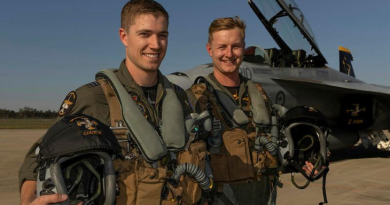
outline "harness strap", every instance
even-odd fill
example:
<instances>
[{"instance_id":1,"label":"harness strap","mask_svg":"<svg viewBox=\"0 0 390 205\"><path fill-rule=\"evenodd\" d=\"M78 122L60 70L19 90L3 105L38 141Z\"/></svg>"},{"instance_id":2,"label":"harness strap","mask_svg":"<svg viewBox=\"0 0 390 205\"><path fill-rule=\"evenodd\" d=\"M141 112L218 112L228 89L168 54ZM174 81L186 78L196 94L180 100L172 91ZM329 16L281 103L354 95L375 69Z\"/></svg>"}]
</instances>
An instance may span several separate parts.
<instances>
[{"instance_id":1,"label":"harness strap","mask_svg":"<svg viewBox=\"0 0 390 205\"><path fill-rule=\"evenodd\" d=\"M121 106L120 110L125 123L127 128L126 133L134 142L138 148L141 152L145 160L150 163L157 161L162 158L167 154L167 149L165 143L156 131L139 110L139 108L115 74L115 70L111 69L111 70L106 69L101 71L96 74L96 79L102 78L107 80L111 86L114 91L117 98Z\"/></svg>"},{"instance_id":2,"label":"harness strap","mask_svg":"<svg viewBox=\"0 0 390 205\"><path fill-rule=\"evenodd\" d=\"M239 109L237 104L232 98L219 88L218 87L213 80L211 80L208 76L204 77L200 76L195 80L195 83L199 82L204 83L206 84L206 88L209 92L213 94L218 104L222 109L221 110L225 114L226 114L230 121L234 128L235 127L240 127L245 125L249 122L247 117L245 113L240 109Z\"/></svg>"},{"instance_id":3,"label":"harness strap","mask_svg":"<svg viewBox=\"0 0 390 205\"><path fill-rule=\"evenodd\" d=\"M269 107L267 101L266 103L266 98L265 98L261 95L264 94L259 92L260 88L263 89L259 86L255 86L252 81L248 81L247 83L248 91L250 95L251 103L251 108L253 115L252 122L257 126L263 127L264 126L269 126L270 122L269 113L270 115L268 108Z\"/></svg>"},{"instance_id":4,"label":"harness strap","mask_svg":"<svg viewBox=\"0 0 390 205\"><path fill-rule=\"evenodd\" d=\"M100 79L98 80L97 80L100 84L103 90L103 91L108 103L110 115L110 122L112 130L117 137L118 140L125 140L127 139L125 135L127 130L123 122L123 117L122 117L120 104L116 96L114 91L109 83L104 79Z\"/></svg>"}]
</instances>

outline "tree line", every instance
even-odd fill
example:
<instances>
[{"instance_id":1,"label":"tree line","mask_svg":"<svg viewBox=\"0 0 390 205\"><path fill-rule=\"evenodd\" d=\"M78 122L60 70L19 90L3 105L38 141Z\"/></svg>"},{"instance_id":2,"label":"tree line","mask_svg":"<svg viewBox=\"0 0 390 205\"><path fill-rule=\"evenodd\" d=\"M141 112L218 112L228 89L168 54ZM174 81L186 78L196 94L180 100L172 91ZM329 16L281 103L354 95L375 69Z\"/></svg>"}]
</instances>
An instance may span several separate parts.
<instances>
[{"instance_id":1,"label":"tree line","mask_svg":"<svg viewBox=\"0 0 390 205\"><path fill-rule=\"evenodd\" d=\"M4 109L0 109L0 118L12 118L16 119L31 118L37 118L52 119L57 117L58 115L57 111L48 110L44 111L35 109L30 107L23 107L25 108L20 108L19 111L16 112L16 111Z\"/></svg>"}]
</instances>

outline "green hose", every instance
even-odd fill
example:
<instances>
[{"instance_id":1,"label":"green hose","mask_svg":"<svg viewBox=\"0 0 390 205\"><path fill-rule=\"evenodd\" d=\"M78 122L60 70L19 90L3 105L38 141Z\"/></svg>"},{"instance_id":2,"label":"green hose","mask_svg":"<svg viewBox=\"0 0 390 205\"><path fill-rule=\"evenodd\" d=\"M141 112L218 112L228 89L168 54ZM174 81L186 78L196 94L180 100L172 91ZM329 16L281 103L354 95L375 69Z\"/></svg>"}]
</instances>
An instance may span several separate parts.
<instances>
[{"instance_id":1,"label":"green hose","mask_svg":"<svg viewBox=\"0 0 390 205\"><path fill-rule=\"evenodd\" d=\"M311 142L311 143L308 147L304 148L300 148L299 150L303 152L307 151L313 147L314 145L314 141L313 136L309 135L305 135L305 136L301 138L298 142L298 147L300 147L300 145L305 139L310 138ZM291 173L291 181L295 187L296 186L299 189L303 189L307 188L310 183L310 182L308 179L306 182L303 186L299 186L295 181L295 173ZM321 156L317 159L312 171L312 172L309 177L312 178L314 174L316 169L318 168L320 160L321 160Z\"/></svg>"}]
</instances>

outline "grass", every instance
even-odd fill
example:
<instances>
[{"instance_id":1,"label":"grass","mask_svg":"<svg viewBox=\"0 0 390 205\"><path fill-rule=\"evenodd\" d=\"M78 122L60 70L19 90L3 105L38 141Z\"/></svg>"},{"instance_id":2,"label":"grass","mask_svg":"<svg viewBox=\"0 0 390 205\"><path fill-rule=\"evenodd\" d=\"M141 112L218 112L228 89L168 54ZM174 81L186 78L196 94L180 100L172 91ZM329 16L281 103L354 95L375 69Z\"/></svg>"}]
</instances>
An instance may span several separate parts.
<instances>
[{"instance_id":1,"label":"grass","mask_svg":"<svg viewBox=\"0 0 390 205\"><path fill-rule=\"evenodd\" d=\"M0 129L46 129L53 125L55 121L55 119L0 119Z\"/></svg>"}]
</instances>

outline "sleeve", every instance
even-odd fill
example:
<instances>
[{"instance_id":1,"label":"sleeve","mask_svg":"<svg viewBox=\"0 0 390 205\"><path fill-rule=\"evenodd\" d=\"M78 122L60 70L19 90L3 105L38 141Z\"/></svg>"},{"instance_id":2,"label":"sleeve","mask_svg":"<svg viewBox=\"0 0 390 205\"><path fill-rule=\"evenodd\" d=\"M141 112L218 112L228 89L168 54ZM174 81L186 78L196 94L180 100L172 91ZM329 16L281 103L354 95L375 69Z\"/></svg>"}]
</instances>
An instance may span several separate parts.
<instances>
[{"instance_id":1,"label":"sleeve","mask_svg":"<svg viewBox=\"0 0 390 205\"><path fill-rule=\"evenodd\" d=\"M85 114L96 118L107 124L109 115L110 114L103 110L108 110L108 105L105 99L104 94L100 96L99 87L101 91L101 86L96 87L94 90L87 86L83 86L75 91L71 91L65 98L60 107L59 112L59 116L56 120L56 122L60 120L65 116L77 113ZM36 169L38 165L37 158L35 151L39 144L42 140L43 136L33 144L29 150L26 155L23 163L20 168L19 173L19 190L20 192L23 183L27 180L37 180L37 174ZM72 106L67 106L73 102ZM101 112L97 112L100 108ZM73 95L76 97L73 99ZM62 115L60 113L62 109Z\"/></svg>"},{"instance_id":2,"label":"sleeve","mask_svg":"<svg viewBox=\"0 0 390 205\"><path fill-rule=\"evenodd\" d=\"M22 184L27 180L32 180L36 181L37 179L37 175L35 172L35 170L38 164L37 163L37 158L35 152L35 151L39 144L42 140L43 136L35 142L31 147L27 153L23 162L22 166L20 167L19 174L19 193L21 190Z\"/></svg>"}]
</instances>

